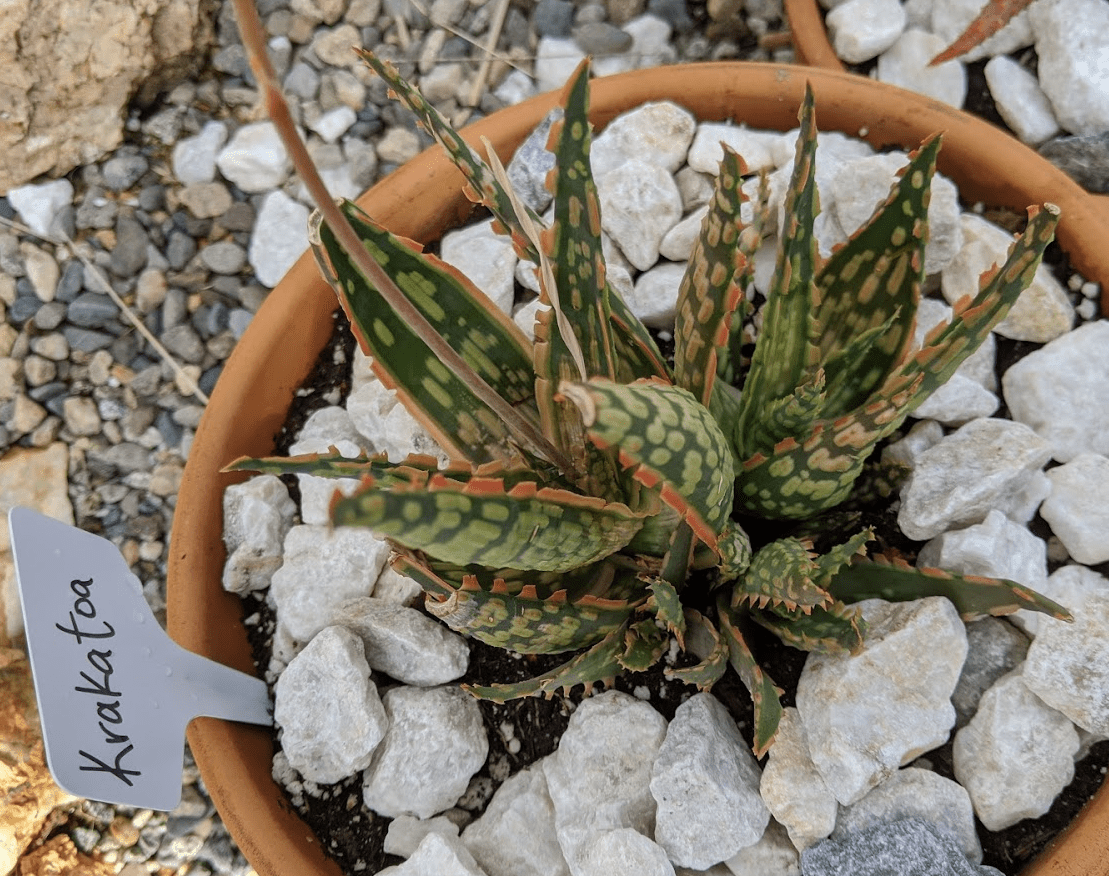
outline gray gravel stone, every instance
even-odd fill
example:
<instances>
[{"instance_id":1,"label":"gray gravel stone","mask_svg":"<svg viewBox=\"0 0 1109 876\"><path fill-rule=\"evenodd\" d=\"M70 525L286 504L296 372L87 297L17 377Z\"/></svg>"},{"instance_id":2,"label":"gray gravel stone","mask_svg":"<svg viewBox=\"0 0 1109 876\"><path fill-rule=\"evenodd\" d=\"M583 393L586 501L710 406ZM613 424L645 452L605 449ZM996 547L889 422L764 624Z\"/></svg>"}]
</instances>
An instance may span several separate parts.
<instances>
[{"instance_id":1,"label":"gray gravel stone","mask_svg":"<svg viewBox=\"0 0 1109 876\"><path fill-rule=\"evenodd\" d=\"M88 292L80 295L69 305L66 315L69 322L77 326L85 328L100 328L115 320L119 313L119 309L109 296L100 293Z\"/></svg>"},{"instance_id":2,"label":"gray gravel stone","mask_svg":"<svg viewBox=\"0 0 1109 876\"><path fill-rule=\"evenodd\" d=\"M203 342L195 330L191 325L184 323L172 327L163 332L160 340L170 352L189 363L199 363L204 358L205 350Z\"/></svg>"},{"instance_id":3,"label":"gray gravel stone","mask_svg":"<svg viewBox=\"0 0 1109 876\"><path fill-rule=\"evenodd\" d=\"M149 163L144 156L137 154L118 154L103 164L102 173L106 184L113 190L119 192L125 191L135 185L149 167Z\"/></svg>"},{"instance_id":4,"label":"gray gravel stone","mask_svg":"<svg viewBox=\"0 0 1109 876\"><path fill-rule=\"evenodd\" d=\"M146 264L149 241L145 231L139 222L129 217L121 217L116 224L116 244L111 253L111 269L117 276L130 277L137 275Z\"/></svg>"}]
</instances>

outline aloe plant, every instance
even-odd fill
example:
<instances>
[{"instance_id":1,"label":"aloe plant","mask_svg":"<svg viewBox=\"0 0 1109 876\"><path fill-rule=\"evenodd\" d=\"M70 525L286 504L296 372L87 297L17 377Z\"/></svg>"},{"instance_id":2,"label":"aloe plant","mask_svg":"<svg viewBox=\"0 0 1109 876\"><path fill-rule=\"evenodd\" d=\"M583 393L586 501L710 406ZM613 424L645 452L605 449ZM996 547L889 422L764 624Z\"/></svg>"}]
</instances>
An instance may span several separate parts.
<instances>
[{"instance_id":1,"label":"aloe plant","mask_svg":"<svg viewBox=\"0 0 1109 876\"><path fill-rule=\"evenodd\" d=\"M714 644L710 653L669 674L707 690L731 666L749 689L755 705L755 752L762 753L772 743L781 711L779 692L748 647L750 623L759 623L798 649L854 652L864 645L864 624L852 603L874 596L895 600L945 594L966 617L1030 608L1065 618L1062 607L1012 582L959 576L864 556L873 534L865 529L818 554L806 534L821 530L824 515L865 493L875 479L866 467L872 450L973 352L1029 283L1058 220L1055 207L1030 208L1028 224L1001 267L983 277L980 293L957 304L951 324L932 331L919 351L910 344L922 284L929 190L941 141L933 137L915 152L873 217L827 260L818 257L812 227L819 207L814 179L816 140L813 94L805 97L777 264L753 354L745 360L740 341L752 308L747 292L767 210L760 201L749 224L741 218L747 169L740 155L726 148L710 206L679 292L672 366L606 279L598 199L589 167L588 62L581 65L566 87L563 119L552 128L554 219L549 227L513 194L491 148L484 161L390 65L365 52L363 57L442 145L467 178L467 194L490 210L521 256L537 264L542 301L532 342L459 272L385 229L349 201L339 207L361 250L345 245L335 222L313 218L310 235L319 266L334 288L377 375L441 444L453 462L441 470L427 457L343 459L336 454L235 462L236 469L362 479L358 491L332 501L334 524L369 527L393 541L398 569L422 584L428 610L454 629L494 646L526 653L576 652L560 668L527 682L470 688L475 695L500 700L611 681L620 672L647 669L693 628ZM743 526L753 520L774 521L778 537L753 548ZM421 320L410 320L392 301L398 293ZM456 357L444 364L440 346Z\"/></svg>"}]
</instances>

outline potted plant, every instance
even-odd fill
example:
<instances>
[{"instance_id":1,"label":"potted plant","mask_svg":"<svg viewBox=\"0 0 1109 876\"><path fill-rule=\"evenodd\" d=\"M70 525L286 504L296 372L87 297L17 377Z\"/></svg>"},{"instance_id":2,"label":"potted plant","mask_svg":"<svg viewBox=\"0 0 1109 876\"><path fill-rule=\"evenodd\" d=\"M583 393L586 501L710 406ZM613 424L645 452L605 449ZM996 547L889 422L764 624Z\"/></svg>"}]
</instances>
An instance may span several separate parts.
<instances>
[{"instance_id":1,"label":"potted plant","mask_svg":"<svg viewBox=\"0 0 1109 876\"><path fill-rule=\"evenodd\" d=\"M264 456L292 395L330 332L334 299L308 259L302 259L271 297L232 358L198 433L180 494L171 555L170 632L186 647L249 671L250 661L236 600L223 593L219 585L223 554L220 538L220 495L232 476L216 474L239 455ZM190 729L190 741L211 793L236 839L259 872L328 872L330 866L308 831L288 810L281 793L269 778L270 738L263 732L202 718ZM734 114L758 126L788 128L800 102L805 81L794 70L758 65L710 65L693 68L674 68L600 82L595 89L591 116L596 124L648 99L668 98L684 104L702 118L719 118ZM362 202L380 223L405 236L432 239L466 213L463 197L443 197L444 192L458 192L457 176L442 157L427 153L371 191ZM541 118L554 101L549 95L475 126L470 140L485 134L500 153L512 149ZM850 96L833 101L831 128L857 129L875 91L863 87L857 106ZM883 142L919 142L929 131L914 117L887 131L871 132ZM698 98L692 86L714 71L728 77L727 84ZM859 87L852 78L832 76L814 83L817 92L842 83L849 92ZM1038 200L1018 192L1001 193L991 201L1015 206ZM1081 266L1092 278L1101 279L1092 256ZM422 204L405 184L413 184L431 196ZM878 94L902 96L903 92L879 87Z\"/></svg>"}]
</instances>

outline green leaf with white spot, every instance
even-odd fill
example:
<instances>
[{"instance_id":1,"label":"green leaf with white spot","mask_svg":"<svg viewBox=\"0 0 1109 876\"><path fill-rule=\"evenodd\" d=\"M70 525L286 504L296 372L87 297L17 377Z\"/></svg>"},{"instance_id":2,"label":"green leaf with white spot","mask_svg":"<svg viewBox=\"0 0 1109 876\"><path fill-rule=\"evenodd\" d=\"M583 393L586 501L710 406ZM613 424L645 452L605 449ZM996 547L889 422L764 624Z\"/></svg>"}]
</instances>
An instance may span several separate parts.
<instances>
[{"instance_id":1,"label":"green leaf with white spot","mask_svg":"<svg viewBox=\"0 0 1109 876\"><path fill-rule=\"evenodd\" d=\"M625 632L624 649L618 658L621 668L630 672L642 672L654 666L668 648L668 638L651 618L647 618L631 624Z\"/></svg>"},{"instance_id":2,"label":"green leaf with white spot","mask_svg":"<svg viewBox=\"0 0 1109 876\"><path fill-rule=\"evenodd\" d=\"M781 608L751 612L751 618L778 636L784 643L803 651L831 654L854 654L861 650L864 643L865 623L857 609L835 600L826 606L815 608L808 614L799 609L792 611Z\"/></svg>"},{"instance_id":3,"label":"green leaf with white spot","mask_svg":"<svg viewBox=\"0 0 1109 876\"><path fill-rule=\"evenodd\" d=\"M742 633L744 622L743 615L731 608L722 597L717 603L720 632L728 647L730 664L746 687L752 699L754 709L753 750L757 757L761 757L773 743L783 712L780 699L781 691L757 663Z\"/></svg>"}]
</instances>

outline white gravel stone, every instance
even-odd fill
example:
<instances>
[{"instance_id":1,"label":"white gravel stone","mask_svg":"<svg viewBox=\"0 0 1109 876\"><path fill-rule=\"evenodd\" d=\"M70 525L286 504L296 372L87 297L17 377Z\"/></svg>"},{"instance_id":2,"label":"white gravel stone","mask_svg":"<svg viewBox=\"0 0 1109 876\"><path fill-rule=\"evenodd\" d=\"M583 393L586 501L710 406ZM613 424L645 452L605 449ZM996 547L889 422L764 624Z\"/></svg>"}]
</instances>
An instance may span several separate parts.
<instances>
[{"instance_id":1,"label":"white gravel stone","mask_svg":"<svg viewBox=\"0 0 1109 876\"><path fill-rule=\"evenodd\" d=\"M790 840L784 828L772 819L759 842L742 850L726 862L727 872L736 876L801 876L799 853Z\"/></svg>"},{"instance_id":2,"label":"white gravel stone","mask_svg":"<svg viewBox=\"0 0 1109 876\"><path fill-rule=\"evenodd\" d=\"M930 60L947 47L947 42L934 34L916 29L906 29L893 46L878 57L877 78L881 81L921 93L955 107L961 107L965 98L967 86L965 69L959 61L953 60L931 67Z\"/></svg>"},{"instance_id":3,"label":"white gravel stone","mask_svg":"<svg viewBox=\"0 0 1109 876\"><path fill-rule=\"evenodd\" d=\"M366 378L360 381L361 385L352 391L347 400L347 409L355 428L374 452L385 452L393 462L403 461L411 453L424 454L439 458L441 462L446 458L442 451L424 428L397 399L395 393L371 375L372 379Z\"/></svg>"},{"instance_id":4,"label":"white gravel stone","mask_svg":"<svg viewBox=\"0 0 1109 876\"><path fill-rule=\"evenodd\" d=\"M1005 55L1000 55L993 58L985 65L984 72L989 89L998 111L1005 122L1023 142L1036 146L1058 135L1060 129L1050 102L1040 85L1037 77L1018 63Z\"/></svg>"},{"instance_id":5,"label":"white gravel stone","mask_svg":"<svg viewBox=\"0 0 1109 876\"><path fill-rule=\"evenodd\" d=\"M650 787L657 804L654 838L674 864L703 869L733 857L743 847L754 844L762 836L771 815L759 794L760 771L727 709L710 693L698 693L677 708L652 769Z\"/></svg>"},{"instance_id":6,"label":"white gravel stone","mask_svg":"<svg viewBox=\"0 0 1109 876\"><path fill-rule=\"evenodd\" d=\"M721 142L740 154L752 173L763 170L772 170L779 166L775 156L783 149L791 147L795 139L786 134L756 130L729 124L704 122L699 125L688 152L687 163L692 169L715 177L719 172L719 166L724 154Z\"/></svg>"},{"instance_id":7,"label":"white gravel stone","mask_svg":"<svg viewBox=\"0 0 1109 876\"><path fill-rule=\"evenodd\" d=\"M870 599L857 604L867 624L866 647L857 655L810 654L800 677L796 696L797 708L806 731L812 759L831 792L842 805L854 803L901 766L945 742L956 718L950 699L967 653L966 631L952 603L941 597L931 597L910 603L892 604Z\"/></svg>"},{"instance_id":8,"label":"white gravel stone","mask_svg":"<svg viewBox=\"0 0 1109 876\"><path fill-rule=\"evenodd\" d=\"M672 261L683 262L689 259L700 233L702 223L708 212L708 206L706 205L697 209L674 226L663 238L660 244L660 255Z\"/></svg>"},{"instance_id":9,"label":"white gravel stone","mask_svg":"<svg viewBox=\"0 0 1109 876\"><path fill-rule=\"evenodd\" d=\"M993 617L986 617L967 624L968 655L952 699L956 712L956 727L965 726L977 710L982 694L998 680L1024 662L1029 646L1029 639L1013 623Z\"/></svg>"},{"instance_id":10,"label":"white gravel stone","mask_svg":"<svg viewBox=\"0 0 1109 876\"><path fill-rule=\"evenodd\" d=\"M909 767L895 772L856 803L841 810L832 835L833 839L843 839L849 834L883 822L891 822L910 817L920 817L952 835L971 862L980 863L982 859L982 849L975 828L973 809L969 795L958 783L925 769Z\"/></svg>"},{"instance_id":11,"label":"white gravel stone","mask_svg":"<svg viewBox=\"0 0 1109 876\"><path fill-rule=\"evenodd\" d=\"M1006 420L987 418L972 421L919 455L910 478L902 488L898 523L904 533L915 540L930 539L951 528L982 522L991 509L1023 509L1026 502L1025 491L1051 454L1050 446L1027 426Z\"/></svg>"},{"instance_id":12,"label":"white gravel stone","mask_svg":"<svg viewBox=\"0 0 1109 876\"><path fill-rule=\"evenodd\" d=\"M327 143L336 143L358 119L354 110L347 106L340 106L322 114L313 122L309 123L308 127L315 132Z\"/></svg>"},{"instance_id":13,"label":"white gravel stone","mask_svg":"<svg viewBox=\"0 0 1109 876\"><path fill-rule=\"evenodd\" d=\"M908 18L899 0L847 0L828 13L825 22L834 48L838 56L848 63L855 64L868 61L891 47L905 28Z\"/></svg>"},{"instance_id":14,"label":"white gravel stone","mask_svg":"<svg viewBox=\"0 0 1109 876\"><path fill-rule=\"evenodd\" d=\"M581 61L585 58L585 54L573 39L544 36L539 39L534 67L535 87L539 93L562 88Z\"/></svg>"},{"instance_id":15,"label":"white gravel stone","mask_svg":"<svg viewBox=\"0 0 1109 876\"><path fill-rule=\"evenodd\" d=\"M398 572L387 564L379 576L373 591L374 597L383 600L413 607L422 603L423 591L420 585L413 579Z\"/></svg>"},{"instance_id":16,"label":"white gravel stone","mask_svg":"<svg viewBox=\"0 0 1109 876\"><path fill-rule=\"evenodd\" d=\"M1074 757L1079 745L1078 735L1070 721L1031 692L1017 670L1004 677L984 694L975 717L955 735L953 747L954 770L957 779L970 795L977 816L989 830L1001 830L1023 819L1042 815L1074 775Z\"/></svg>"},{"instance_id":17,"label":"white gravel stone","mask_svg":"<svg viewBox=\"0 0 1109 876\"><path fill-rule=\"evenodd\" d=\"M349 497L358 487L361 481L356 478L331 478L306 474L296 474L301 495L300 508L302 522L315 526L331 526L330 506L336 491ZM327 454L337 450L344 458L353 459L361 456L362 448L349 440L323 437L301 438L290 447L290 453L294 455L318 453Z\"/></svg>"},{"instance_id":18,"label":"white gravel stone","mask_svg":"<svg viewBox=\"0 0 1109 876\"><path fill-rule=\"evenodd\" d=\"M939 443L944 437L943 427L938 423L930 420L922 420L912 426L903 438L888 445L882 452L882 462L890 461L899 462L911 468L915 467L916 461L921 453Z\"/></svg>"},{"instance_id":19,"label":"white gravel stone","mask_svg":"<svg viewBox=\"0 0 1109 876\"><path fill-rule=\"evenodd\" d=\"M223 494L224 540L228 554L222 577L224 589L240 594L268 587L273 574L282 564L283 543L296 512L296 506L279 478L272 475L258 475L240 484L227 487Z\"/></svg>"},{"instance_id":20,"label":"white gravel stone","mask_svg":"<svg viewBox=\"0 0 1109 876\"><path fill-rule=\"evenodd\" d=\"M73 185L66 178L43 183L35 183L14 187L7 192L8 201L19 214L24 224L37 234L46 237L52 237L52 225L62 209L72 204L74 193Z\"/></svg>"},{"instance_id":21,"label":"white gravel stone","mask_svg":"<svg viewBox=\"0 0 1109 876\"><path fill-rule=\"evenodd\" d=\"M248 251L248 260L260 283L272 288L280 281L300 256L308 249L307 225L309 216L309 210L280 191L274 191L266 195L257 216Z\"/></svg>"},{"instance_id":22,"label":"white gravel stone","mask_svg":"<svg viewBox=\"0 0 1109 876\"><path fill-rule=\"evenodd\" d=\"M629 160L634 158L654 163L673 174L684 163L697 126L694 117L685 109L671 102L651 102L625 113L613 120L593 141L590 152L590 161L594 176L599 178Z\"/></svg>"},{"instance_id":23,"label":"white gravel stone","mask_svg":"<svg viewBox=\"0 0 1109 876\"><path fill-rule=\"evenodd\" d=\"M407 815L401 815L391 821L382 847L386 853L405 858L411 857L427 835L434 832L449 837L458 837L460 828L445 816L437 816L424 820Z\"/></svg>"},{"instance_id":24,"label":"white gravel stone","mask_svg":"<svg viewBox=\"0 0 1109 876\"><path fill-rule=\"evenodd\" d=\"M503 313L511 314L514 297L514 276L517 260L511 241L507 236L493 233L491 220L449 232L443 236L441 243L441 256L444 261L457 268L494 302Z\"/></svg>"},{"instance_id":25,"label":"white gravel stone","mask_svg":"<svg viewBox=\"0 0 1109 876\"><path fill-rule=\"evenodd\" d=\"M596 833L583 848L576 872L577 876L675 876L674 867L667 858L666 852L657 844L636 830L629 828L620 828Z\"/></svg>"},{"instance_id":26,"label":"white gravel stone","mask_svg":"<svg viewBox=\"0 0 1109 876\"><path fill-rule=\"evenodd\" d=\"M356 636L340 627L326 627L289 664L278 680L275 689L274 719L282 732L282 746L290 764L308 780L320 783L334 783L367 768L387 728L386 714L363 655L362 643Z\"/></svg>"},{"instance_id":27,"label":"white gravel stone","mask_svg":"<svg viewBox=\"0 0 1109 876\"><path fill-rule=\"evenodd\" d=\"M627 827L649 836L654 832L656 804L650 790L651 768L666 733L667 721L649 705L619 691L606 691L582 701L575 711L556 751L542 762L555 812L555 822L559 843L573 876L580 876L579 863L583 848L596 833Z\"/></svg>"},{"instance_id":28,"label":"white gravel stone","mask_svg":"<svg viewBox=\"0 0 1109 876\"><path fill-rule=\"evenodd\" d=\"M932 0L931 21L931 31L942 38L945 47L956 39L967 28L982 9L981 0ZM1032 44L1033 35L1027 12L1023 12L1007 24L1002 30L962 56L961 60L968 63L986 57L1010 54Z\"/></svg>"},{"instance_id":29,"label":"white gravel stone","mask_svg":"<svg viewBox=\"0 0 1109 876\"><path fill-rule=\"evenodd\" d=\"M247 193L265 192L277 188L288 178L292 168L291 161L272 122L266 121L245 125L236 132L227 145L220 150L216 164L222 175ZM258 238L257 228L253 237Z\"/></svg>"},{"instance_id":30,"label":"white gravel stone","mask_svg":"<svg viewBox=\"0 0 1109 876\"><path fill-rule=\"evenodd\" d=\"M1082 564L1095 565L1109 560L1109 504L1105 501L1109 493L1109 458L1093 453L1083 453L1061 466L1048 470L1047 475L1052 484L1052 493L1041 506L1041 513L1072 558Z\"/></svg>"},{"instance_id":31,"label":"white gravel stone","mask_svg":"<svg viewBox=\"0 0 1109 876\"><path fill-rule=\"evenodd\" d=\"M428 687L446 683L462 676L468 667L469 648L464 639L419 611L396 603L371 596L351 599L337 606L335 621L358 635L363 641L367 661L372 669L406 684Z\"/></svg>"},{"instance_id":32,"label":"white gravel stone","mask_svg":"<svg viewBox=\"0 0 1109 876\"><path fill-rule=\"evenodd\" d=\"M631 294L623 296L628 307L645 325L656 328L669 328L673 326L679 289L687 267L685 263L662 262L641 274L636 280Z\"/></svg>"},{"instance_id":33,"label":"white gravel stone","mask_svg":"<svg viewBox=\"0 0 1109 876\"><path fill-rule=\"evenodd\" d=\"M227 125L220 121L208 121L197 135L179 140L174 147L172 158L173 175L175 179L183 185L212 182L215 178L217 158L228 137Z\"/></svg>"},{"instance_id":34,"label":"white gravel stone","mask_svg":"<svg viewBox=\"0 0 1109 876\"><path fill-rule=\"evenodd\" d=\"M1109 395L1104 391L1109 382L1109 320L1100 320L1080 327L1028 355L1007 370L1002 379L1003 395L1014 419L1029 426L1050 444L1053 457L1060 462L1068 462L1083 452L1091 452L1109 456Z\"/></svg>"},{"instance_id":35,"label":"white gravel stone","mask_svg":"<svg viewBox=\"0 0 1109 876\"><path fill-rule=\"evenodd\" d=\"M682 217L681 198L671 173L655 164L650 164L639 159L632 159L597 179L603 227L627 258L638 270L645 271L658 261L659 247L664 236Z\"/></svg>"},{"instance_id":36,"label":"white gravel stone","mask_svg":"<svg viewBox=\"0 0 1109 876\"><path fill-rule=\"evenodd\" d=\"M789 839L797 850L802 850L830 834L835 826L838 808L836 799L828 788L812 760L804 727L796 708L788 706L784 711L761 778L760 792L775 820L787 830Z\"/></svg>"},{"instance_id":37,"label":"white gravel stone","mask_svg":"<svg viewBox=\"0 0 1109 876\"><path fill-rule=\"evenodd\" d=\"M426 835L410 858L401 864L381 870L377 876L487 876L472 857L458 838L437 832L432 832Z\"/></svg>"},{"instance_id":38,"label":"white gravel stone","mask_svg":"<svg viewBox=\"0 0 1109 876\"><path fill-rule=\"evenodd\" d=\"M364 802L372 810L386 817L407 814L426 819L451 807L465 791L471 778L483 765L488 754L488 743L479 706L472 696L457 686L426 688L400 686L389 690L382 698L390 726L364 775ZM437 835L431 834L425 843Z\"/></svg>"},{"instance_id":39,"label":"white gravel stone","mask_svg":"<svg viewBox=\"0 0 1109 876\"><path fill-rule=\"evenodd\" d=\"M1028 9L1029 19L1035 38L1040 83L1051 102L1056 117L1063 128L1074 134L1096 134L1109 130L1109 7L1101 0L1042 0Z\"/></svg>"},{"instance_id":40,"label":"white gravel stone","mask_svg":"<svg viewBox=\"0 0 1109 876\"><path fill-rule=\"evenodd\" d=\"M537 315L540 309L549 310L549 305L544 305L538 297L525 304L520 306L513 315L514 322L530 340L534 340Z\"/></svg>"},{"instance_id":41,"label":"white gravel stone","mask_svg":"<svg viewBox=\"0 0 1109 876\"><path fill-rule=\"evenodd\" d=\"M966 575L1006 578L1037 590L1042 587L1047 578L1046 546L1044 541L1031 533L1026 527L1013 522L1002 512L995 509L989 511L982 523L961 529L944 532L924 545L918 556L918 566L938 568Z\"/></svg>"},{"instance_id":42,"label":"white gravel stone","mask_svg":"<svg viewBox=\"0 0 1109 876\"><path fill-rule=\"evenodd\" d=\"M1023 670L1023 680L1038 697L1083 729L1099 736L1109 736L1109 580L1090 569L1074 565L1061 568L1052 575L1045 590L1047 595L1071 611L1075 622L1068 623L1041 615Z\"/></svg>"},{"instance_id":43,"label":"white gravel stone","mask_svg":"<svg viewBox=\"0 0 1109 876\"><path fill-rule=\"evenodd\" d=\"M389 544L366 529L353 527L332 529L324 526L292 526L285 539L283 565L273 574L270 591L283 625L295 640L305 644L320 630L332 623L337 606L349 598L371 595L376 580L390 553Z\"/></svg>"},{"instance_id":44,"label":"white gravel stone","mask_svg":"<svg viewBox=\"0 0 1109 876\"><path fill-rule=\"evenodd\" d=\"M555 814L542 767L537 764L523 770L506 780L496 792L482 816L466 828L462 835L463 842L488 876L569 876L569 870L555 834Z\"/></svg>"}]
</instances>

